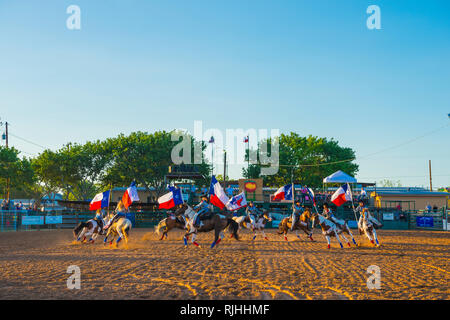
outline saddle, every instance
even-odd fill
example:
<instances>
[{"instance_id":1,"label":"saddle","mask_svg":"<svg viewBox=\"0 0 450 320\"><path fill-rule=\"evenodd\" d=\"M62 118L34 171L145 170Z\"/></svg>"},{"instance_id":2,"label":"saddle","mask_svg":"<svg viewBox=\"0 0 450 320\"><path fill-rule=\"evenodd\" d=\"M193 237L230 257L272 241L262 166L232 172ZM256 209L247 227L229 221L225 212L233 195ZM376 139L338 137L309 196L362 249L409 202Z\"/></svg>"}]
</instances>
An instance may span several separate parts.
<instances>
[{"instance_id":1,"label":"saddle","mask_svg":"<svg viewBox=\"0 0 450 320\"><path fill-rule=\"evenodd\" d=\"M202 215L199 217L199 221L210 219L212 218L213 214L212 212L207 212L209 213L206 213Z\"/></svg>"}]
</instances>

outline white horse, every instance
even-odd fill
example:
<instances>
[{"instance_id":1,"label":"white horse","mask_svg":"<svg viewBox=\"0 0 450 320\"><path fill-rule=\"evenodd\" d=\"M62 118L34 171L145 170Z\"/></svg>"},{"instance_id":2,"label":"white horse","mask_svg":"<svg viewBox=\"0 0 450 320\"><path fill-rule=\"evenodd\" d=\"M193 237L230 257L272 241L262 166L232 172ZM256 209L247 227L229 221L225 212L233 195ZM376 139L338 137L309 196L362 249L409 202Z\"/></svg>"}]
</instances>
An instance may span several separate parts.
<instances>
[{"instance_id":1,"label":"white horse","mask_svg":"<svg viewBox=\"0 0 450 320\"><path fill-rule=\"evenodd\" d=\"M257 236L257 232L260 231L262 235L265 240L269 240L264 231L265 226L268 222L272 221L272 217L270 213L265 210L264 210L263 214L255 221L254 227L254 229L252 224L251 223L250 219L246 214L245 216L233 217L233 220L238 223L240 227L246 228L246 229L254 231L254 235L252 240L255 240Z\"/></svg>"},{"instance_id":2,"label":"white horse","mask_svg":"<svg viewBox=\"0 0 450 320\"><path fill-rule=\"evenodd\" d=\"M338 227L335 223L327 219L322 215L317 213L313 213L313 226L319 224L322 230L322 232L326 239L328 244L328 249L330 249L330 247L331 241L330 236L335 236L340 245L341 249L343 246L339 236L340 234L347 242L349 247L350 245L351 247L350 243L343 233L342 234L343 230Z\"/></svg>"},{"instance_id":3,"label":"white horse","mask_svg":"<svg viewBox=\"0 0 450 320\"><path fill-rule=\"evenodd\" d=\"M370 241L373 244L377 247L380 246L375 229L375 225L378 227L382 225L380 222L370 215L369 211L365 209L361 214L358 224L358 227L360 231L360 233L364 232L364 233Z\"/></svg>"},{"instance_id":4,"label":"white horse","mask_svg":"<svg viewBox=\"0 0 450 320\"><path fill-rule=\"evenodd\" d=\"M105 236L104 241L105 245L110 235L112 235L112 239L109 242L110 245L112 245L116 235L118 236L117 241L116 239L115 247L117 247L120 241L123 239L125 240L125 244L129 243L128 242L129 233L132 227L132 224L130 220L125 217L119 217L108 229L107 233ZM115 215L111 213L108 217L110 220Z\"/></svg>"},{"instance_id":5,"label":"white horse","mask_svg":"<svg viewBox=\"0 0 450 320\"><path fill-rule=\"evenodd\" d=\"M86 222L81 222L78 226L74 228L73 233L74 235L77 239L77 241L85 241L88 236L90 236L88 242L92 243L96 240L102 229L105 224L105 222L102 218L103 226L100 226L95 219L91 219Z\"/></svg>"}]
</instances>

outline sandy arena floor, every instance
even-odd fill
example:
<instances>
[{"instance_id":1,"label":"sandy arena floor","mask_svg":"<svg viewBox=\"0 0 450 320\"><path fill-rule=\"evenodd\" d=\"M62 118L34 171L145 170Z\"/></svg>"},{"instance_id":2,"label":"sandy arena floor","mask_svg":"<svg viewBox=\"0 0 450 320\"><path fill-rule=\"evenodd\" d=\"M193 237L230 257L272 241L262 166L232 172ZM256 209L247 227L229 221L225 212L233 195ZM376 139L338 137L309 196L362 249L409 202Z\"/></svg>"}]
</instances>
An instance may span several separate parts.
<instances>
[{"instance_id":1,"label":"sandy arena floor","mask_svg":"<svg viewBox=\"0 0 450 320\"><path fill-rule=\"evenodd\" d=\"M70 230L0 233L0 299L332 299L449 299L450 259L450 232L402 231L380 231L379 236L382 246L375 249L365 238L361 246L341 249L333 238L331 250L326 249L326 240L316 232L316 242L298 241L294 235L289 236L290 241L286 242L271 229L269 236L270 241L263 241L260 237L252 243L250 234L241 232L242 242L227 238L216 248L211 251L212 234L201 234L198 238L203 247L197 248L192 245L184 249L180 231L169 233L169 240L159 241L151 229L132 229L129 249L104 247L101 241L94 244L74 244ZM81 290L67 290L67 268L71 265L78 265L81 269ZM365 282L369 276L366 271L371 264L381 267L381 290L369 290ZM363 237L357 236L357 242Z\"/></svg>"}]
</instances>

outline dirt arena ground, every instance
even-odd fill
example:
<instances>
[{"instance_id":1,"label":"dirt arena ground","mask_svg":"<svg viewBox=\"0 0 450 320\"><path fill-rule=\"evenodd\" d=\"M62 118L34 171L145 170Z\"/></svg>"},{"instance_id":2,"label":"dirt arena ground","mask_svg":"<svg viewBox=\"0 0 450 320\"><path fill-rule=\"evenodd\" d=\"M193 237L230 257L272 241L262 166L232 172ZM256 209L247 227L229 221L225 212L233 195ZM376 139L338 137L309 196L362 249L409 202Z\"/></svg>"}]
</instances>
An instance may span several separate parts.
<instances>
[{"instance_id":1,"label":"dirt arena ground","mask_svg":"<svg viewBox=\"0 0 450 320\"><path fill-rule=\"evenodd\" d=\"M379 236L382 246L374 249L365 238L361 246L341 249L333 241L331 250L326 249L326 240L317 233L315 243L297 240L293 234L288 237L290 241L286 242L272 230L269 235L270 241L257 240L252 242L250 233L241 233L242 242L227 238L216 248L211 251L212 234L200 234L199 241L203 247L198 248L191 245L185 249L181 240L181 232L169 233L169 240L159 241L151 229L133 229L128 249L104 247L101 241L94 244L75 244L69 230L0 233L0 299L449 299L450 259L450 232L406 231L380 231ZM81 290L67 290L67 268L71 265L78 265L81 270ZM366 271L370 265L378 265L381 270L381 290L368 290L366 283L369 276ZM357 241L363 239L357 235Z\"/></svg>"}]
</instances>

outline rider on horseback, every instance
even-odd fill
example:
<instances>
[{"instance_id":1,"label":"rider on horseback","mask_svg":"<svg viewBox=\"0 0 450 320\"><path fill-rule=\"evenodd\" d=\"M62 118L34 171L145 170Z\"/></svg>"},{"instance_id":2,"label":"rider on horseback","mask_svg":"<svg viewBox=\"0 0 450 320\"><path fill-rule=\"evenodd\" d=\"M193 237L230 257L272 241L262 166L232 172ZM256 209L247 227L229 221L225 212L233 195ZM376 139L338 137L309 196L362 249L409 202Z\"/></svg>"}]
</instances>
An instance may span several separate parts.
<instances>
[{"instance_id":1,"label":"rider on horseback","mask_svg":"<svg viewBox=\"0 0 450 320\"><path fill-rule=\"evenodd\" d=\"M304 211L304 208L300 205L300 201L298 199L293 206L293 210L291 218L292 221L290 231L294 231L294 227L300 216Z\"/></svg>"},{"instance_id":2,"label":"rider on horseback","mask_svg":"<svg viewBox=\"0 0 450 320\"><path fill-rule=\"evenodd\" d=\"M252 225L252 230L254 230L256 225L256 222L260 213L260 211L254 205L253 201L250 201L245 211L250 220L250 221Z\"/></svg>"},{"instance_id":3,"label":"rider on horseback","mask_svg":"<svg viewBox=\"0 0 450 320\"><path fill-rule=\"evenodd\" d=\"M369 210L365 205L364 200L360 199L362 200L359 200L359 206L355 209L357 210L354 211L359 212L360 216L358 223L358 228L360 232L360 234L362 234L363 226L363 221L365 220L373 224L378 227L382 224L370 214Z\"/></svg>"},{"instance_id":4,"label":"rider on horseback","mask_svg":"<svg viewBox=\"0 0 450 320\"><path fill-rule=\"evenodd\" d=\"M103 210L101 209L97 209L95 218L94 219L94 220L97 224L99 227L99 234L102 234L103 226Z\"/></svg>"},{"instance_id":5,"label":"rider on horseback","mask_svg":"<svg viewBox=\"0 0 450 320\"><path fill-rule=\"evenodd\" d=\"M338 226L342 224L342 222L346 222L344 221L340 221L334 214L330 208L329 208L327 203L324 203L323 206L323 210L322 215L325 216L326 219L330 220L336 224Z\"/></svg>"},{"instance_id":6,"label":"rider on horseback","mask_svg":"<svg viewBox=\"0 0 450 320\"><path fill-rule=\"evenodd\" d=\"M104 228L104 230L106 230L116 221L121 217L126 217L126 212L125 214L126 209L122 202L122 200L120 200L117 206L116 211L117 212L114 216L108 223Z\"/></svg>"},{"instance_id":7,"label":"rider on horseback","mask_svg":"<svg viewBox=\"0 0 450 320\"><path fill-rule=\"evenodd\" d=\"M198 228L200 226L199 223L200 218L210 212L210 205L208 202L208 198L206 194L205 194L201 196L201 202L193 208L197 211L193 218L192 225L194 228Z\"/></svg>"}]
</instances>

